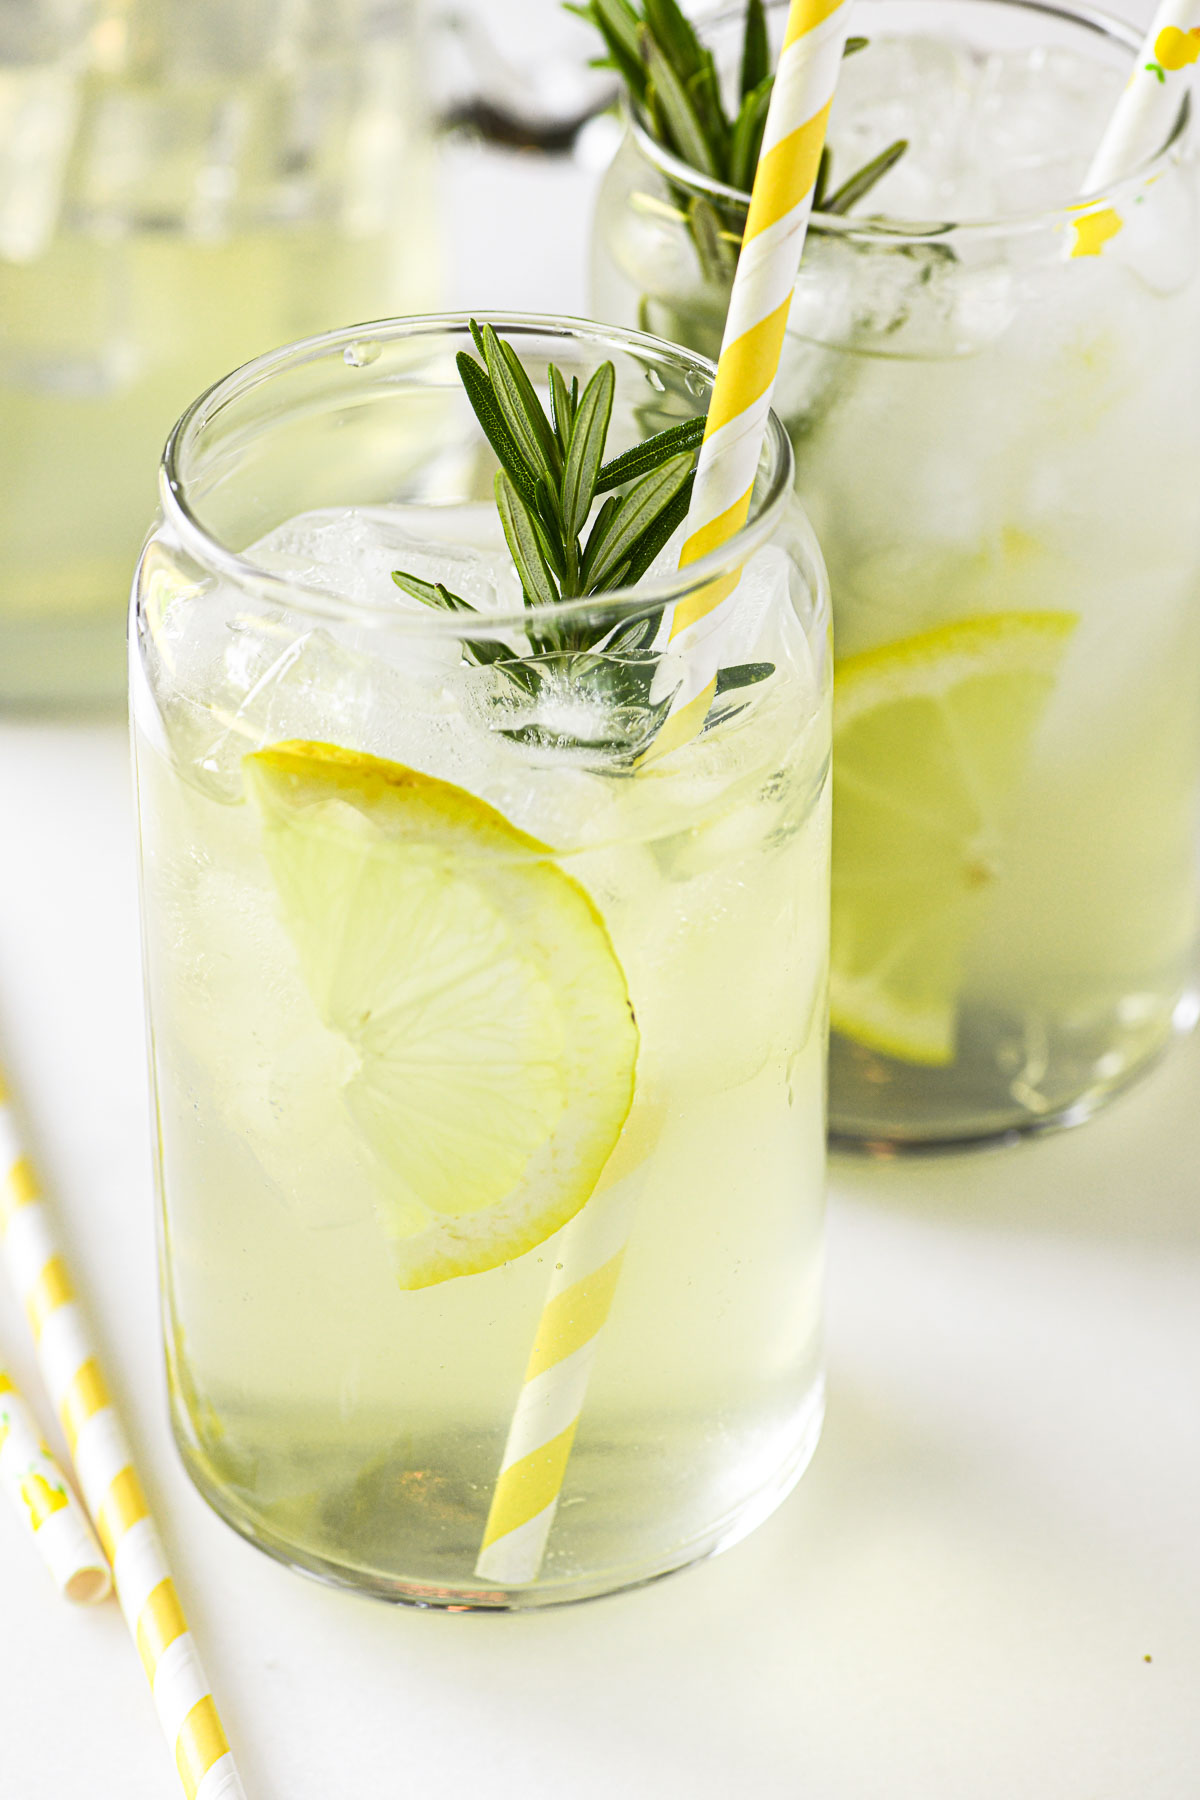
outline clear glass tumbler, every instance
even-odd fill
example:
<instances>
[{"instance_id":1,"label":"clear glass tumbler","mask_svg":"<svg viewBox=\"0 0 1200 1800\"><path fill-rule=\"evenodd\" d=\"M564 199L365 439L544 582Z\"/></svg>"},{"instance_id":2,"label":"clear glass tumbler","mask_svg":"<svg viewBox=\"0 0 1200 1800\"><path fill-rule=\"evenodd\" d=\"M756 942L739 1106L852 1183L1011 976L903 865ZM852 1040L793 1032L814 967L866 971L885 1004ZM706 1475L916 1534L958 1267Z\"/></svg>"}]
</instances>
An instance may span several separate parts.
<instances>
[{"instance_id":1,"label":"clear glass tumbler","mask_svg":"<svg viewBox=\"0 0 1200 1800\"><path fill-rule=\"evenodd\" d=\"M415 72L412 0L342 0L320 6L280 4L280 0L26 0L0 5L0 704L116 700L124 682L123 622L129 582L153 498L154 469L171 423L195 394L236 364L290 337L431 302L431 227L427 216L426 139Z\"/></svg>"},{"instance_id":2,"label":"clear glass tumbler","mask_svg":"<svg viewBox=\"0 0 1200 1800\"><path fill-rule=\"evenodd\" d=\"M831 122L832 190L896 139L909 145L894 169L851 212L815 215L793 301L776 406L794 443L798 486L830 567L837 644L830 1113L837 1139L888 1148L975 1139L1079 1119L1149 1064L1177 1026L1193 1021L1200 673L1200 252L1194 131L1187 105L1141 164L1082 208L1075 200L1138 43L1138 33L1089 9L1013 0L864 0L854 25L870 42L845 63ZM667 157L633 121L601 195L594 239L593 311L715 355L747 202ZM734 55L740 7L709 28L727 66Z\"/></svg>"},{"instance_id":3,"label":"clear glass tumbler","mask_svg":"<svg viewBox=\"0 0 1200 1800\"><path fill-rule=\"evenodd\" d=\"M794 492L787 435L772 421L748 525L728 547L680 574L670 546L638 588L549 607L525 608L490 495L495 462L460 387L454 353L472 346L464 317L400 320L311 340L250 364L199 399L173 432L162 471L162 518L141 559L130 648L169 1381L175 1435L193 1480L231 1525L283 1560L341 1583L417 1603L505 1608L580 1597L648 1579L735 1541L771 1510L802 1472L819 1432L831 665L824 566ZM616 365L612 451L705 408L712 370L694 355L620 329L510 317L494 321L542 392L549 361L582 384L604 359ZM662 649L670 607L705 580L745 564L720 637L721 666L756 678L722 683L701 733L667 754L654 751L678 673ZM547 1538L544 1559L517 1581L478 1562L518 1399L526 1442L516 1500ZM393 585L395 567L468 598L472 613L430 612Z\"/></svg>"}]
</instances>

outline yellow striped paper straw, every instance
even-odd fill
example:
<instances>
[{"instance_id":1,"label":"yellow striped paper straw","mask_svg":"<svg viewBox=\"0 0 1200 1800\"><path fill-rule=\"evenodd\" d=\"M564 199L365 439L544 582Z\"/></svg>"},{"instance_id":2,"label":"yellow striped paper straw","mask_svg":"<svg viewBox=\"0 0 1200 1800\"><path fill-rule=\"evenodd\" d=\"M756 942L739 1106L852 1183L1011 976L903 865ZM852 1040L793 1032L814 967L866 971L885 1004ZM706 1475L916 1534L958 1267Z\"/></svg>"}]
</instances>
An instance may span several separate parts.
<instances>
[{"instance_id":1,"label":"yellow striped paper straw","mask_svg":"<svg viewBox=\"0 0 1200 1800\"><path fill-rule=\"evenodd\" d=\"M0 1480L33 1540L60 1592L72 1602L89 1603L103 1600L111 1590L111 1571L83 1510L43 1439L29 1409L8 1372L0 1366Z\"/></svg>"},{"instance_id":2,"label":"yellow striped paper straw","mask_svg":"<svg viewBox=\"0 0 1200 1800\"><path fill-rule=\"evenodd\" d=\"M25 1153L11 1102L0 1078L0 1241L10 1280L33 1333L41 1372L62 1424L82 1492L114 1574L118 1597L151 1686L156 1709L188 1800L245 1800L244 1792L165 1561L122 1426L112 1404L31 1161Z\"/></svg>"},{"instance_id":3,"label":"yellow striped paper straw","mask_svg":"<svg viewBox=\"0 0 1200 1800\"><path fill-rule=\"evenodd\" d=\"M732 538L746 522L813 197L813 192L849 25L850 0L792 0L764 135L698 466L681 566L696 561ZM632 1197L600 1204L599 1191L563 1234L559 1265L547 1297L506 1446L475 1571L481 1578L516 1586L536 1579L544 1556L598 1344L612 1302L632 1215ZM740 569L706 584L676 607L670 630L683 680L653 753L661 756L696 734L707 713L715 688L720 607L737 586Z\"/></svg>"},{"instance_id":4,"label":"yellow striped paper straw","mask_svg":"<svg viewBox=\"0 0 1200 1800\"><path fill-rule=\"evenodd\" d=\"M1200 58L1200 0L1161 0L1136 62L1087 172L1082 191L1085 196L1096 196L1158 146L1153 136L1165 137L1173 109L1179 106L1192 69ZM1073 223L1072 257L1096 256L1125 223L1114 207L1101 201L1084 204Z\"/></svg>"},{"instance_id":5,"label":"yellow striped paper straw","mask_svg":"<svg viewBox=\"0 0 1200 1800\"><path fill-rule=\"evenodd\" d=\"M535 1579L541 1567L599 1341L615 1293L633 1209L635 1182L628 1180L608 1197L599 1190L566 1232L560 1257L544 1304L505 1447L475 1571L484 1580L517 1586Z\"/></svg>"},{"instance_id":6,"label":"yellow striped paper straw","mask_svg":"<svg viewBox=\"0 0 1200 1800\"><path fill-rule=\"evenodd\" d=\"M812 209L815 184L850 21L850 0L792 0L728 312L680 561L683 568L718 549L741 529L747 518L803 246ZM722 605L739 583L740 569L708 582L675 607L669 633L681 682L672 702L672 714L654 744L656 758L690 739L702 726L715 690Z\"/></svg>"}]
</instances>

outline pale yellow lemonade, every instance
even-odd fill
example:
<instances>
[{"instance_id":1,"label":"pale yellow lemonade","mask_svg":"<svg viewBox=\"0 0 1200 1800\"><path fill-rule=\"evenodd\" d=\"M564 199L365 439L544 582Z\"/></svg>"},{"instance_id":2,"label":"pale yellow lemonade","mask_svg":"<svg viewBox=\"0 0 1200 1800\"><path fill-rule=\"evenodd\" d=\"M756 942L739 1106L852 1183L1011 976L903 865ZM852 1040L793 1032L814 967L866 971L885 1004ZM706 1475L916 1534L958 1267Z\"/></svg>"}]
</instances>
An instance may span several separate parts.
<instances>
[{"instance_id":1,"label":"pale yellow lemonade","mask_svg":"<svg viewBox=\"0 0 1200 1800\"><path fill-rule=\"evenodd\" d=\"M67 18L26 47L0 38L0 700L100 698L120 691L122 606L152 500L154 462L172 421L202 387L273 344L334 325L428 303L434 284L425 147L405 0L381 9L373 29L348 12L339 22L286 15L252 0L235 9L162 0L108 1Z\"/></svg>"},{"instance_id":2,"label":"pale yellow lemonade","mask_svg":"<svg viewBox=\"0 0 1200 1800\"><path fill-rule=\"evenodd\" d=\"M810 1455L821 1415L818 1379L828 923L828 619L775 546L758 550L745 575L735 659L770 663L773 673L716 708L709 730L659 761L577 756L514 735L485 670L464 667L458 642L349 634L299 610L269 612L233 591L201 598L178 583L169 558L134 649L134 718L143 835L145 921L165 1231L163 1261L171 1403L183 1455L200 1488L249 1536L288 1560L393 1597L506 1605L473 1571L521 1377L565 1235L553 1229L554 1207L632 1205L632 1225L542 1570L522 1604L598 1591L660 1572L735 1540L778 1502ZM494 1055L476 1092L471 1078L386 1065L410 1051L380 1049L378 1011L404 989L405 1043L440 1030L456 1000L448 970L471 962L470 987L497 981L484 931L459 921L460 887L408 908L387 835L423 807L448 861L470 888L492 848L516 901L505 925L550 947L549 1032L591 1032L572 1128L580 1142L595 1129L616 1138L598 1182L544 1193L499 1266L458 1273L490 1254L486 1214L437 1220L430 1234L427 1159L459 1160L482 1181L513 1150L486 1083L502 1084L507 1118L530 1097L540 1063L511 1084L499 1054L453 1029L446 1040L464 1065ZM338 562L416 567L429 514L397 506L295 519L246 555L339 585ZM476 572L500 566L494 511L439 508L435 537L469 541ZM537 732L592 704L568 688L544 703ZM538 1165L539 1127L520 1140L515 1167Z\"/></svg>"}]
</instances>

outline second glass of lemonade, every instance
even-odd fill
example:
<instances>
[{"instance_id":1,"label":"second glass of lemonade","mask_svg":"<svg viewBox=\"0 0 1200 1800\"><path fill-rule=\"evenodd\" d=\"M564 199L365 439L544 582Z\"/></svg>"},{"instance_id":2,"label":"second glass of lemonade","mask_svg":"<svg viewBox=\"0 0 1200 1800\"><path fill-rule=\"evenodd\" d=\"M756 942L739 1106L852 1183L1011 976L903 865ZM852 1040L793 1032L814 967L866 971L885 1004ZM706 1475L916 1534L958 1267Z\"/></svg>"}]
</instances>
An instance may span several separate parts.
<instances>
[{"instance_id":1,"label":"second glass of lemonade","mask_svg":"<svg viewBox=\"0 0 1200 1800\"><path fill-rule=\"evenodd\" d=\"M862 0L853 25L869 42L845 63L830 123L830 194L892 144L905 147L889 173L848 211L815 212L793 300L775 403L794 443L798 485L830 567L837 638L830 1111L838 1139L881 1148L975 1140L1082 1118L1154 1060L1176 1027L1194 1019L1197 797L1200 792L1200 248L1195 136L1187 104L1107 193L1078 205L1089 162L1130 70L1140 33L1090 10L1013 0ZM593 308L715 355L747 201L665 154L635 119L601 196L594 250ZM707 28L734 75L740 6Z\"/></svg>"},{"instance_id":2,"label":"second glass of lemonade","mask_svg":"<svg viewBox=\"0 0 1200 1800\"><path fill-rule=\"evenodd\" d=\"M582 1597L650 1578L737 1540L771 1509L803 1471L819 1432L831 665L824 567L793 490L790 444L772 420L747 526L726 548L681 574L670 544L638 587L540 609L525 606L490 495L495 462L460 387L454 353L473 348L465 318L399 321L310 341L247 366L196 403L172 436L163 471L163 518L139 570L131 644L169 1383L176 1436L193 1480L235 1528L289 1563L390 1599L500 1608ZM495 323L539 389L550 361L582 388L602 361L614 364L613 452L705 409L712 368L687 352L616 329L512 317ZM678 676L664 647L672 606L698 585L741 566L719 642L723 679L702 730L669 752L657 744ZM546 1553L520 1581L480 1556L518 1403L535 1446L515 1464ZM394 568L453 590L473 611L430 612L392 582ZM582 623L591 650L554 649Z\"/></svg>"}]
</instances>

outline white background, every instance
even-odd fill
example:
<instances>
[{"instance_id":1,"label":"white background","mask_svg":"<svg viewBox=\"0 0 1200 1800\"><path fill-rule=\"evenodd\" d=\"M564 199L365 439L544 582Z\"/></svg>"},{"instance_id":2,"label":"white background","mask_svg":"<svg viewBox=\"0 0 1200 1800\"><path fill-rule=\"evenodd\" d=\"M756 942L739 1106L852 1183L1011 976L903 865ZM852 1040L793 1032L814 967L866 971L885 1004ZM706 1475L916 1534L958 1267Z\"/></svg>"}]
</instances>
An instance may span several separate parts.
<instances>
[{"instance_id":1,"label":"white background","mask_svg":"<svg viewBox=\"0 0 1200 1800\"><path fill-rule=\"evenodd\" d=\"M881 1165L840 1162L832 1174L828 1425L813 1467L792 1499L742 1547L645 1591L536 1617L414 1614L331 1592L275 1566L224 1528L189 1488L168 1438L159 1358L129 777L121 724L8 721L0 724L0 1048L26 1101L37 1149L126 1417L251 1800L439 1800L479 1793L491 1800L718 1800L1193 1800L1200 1790L1200 1042L1182 1044L1143 1085L1082 1131L1001 1153ZM15 1518L0 1512L0 1797L4 1800L173 1800L178 1789L135 1654L114 1604L86 1612L57 1601ZM446 159L444 214L454 232L446 283L449 304L582 312L591 176L571 165L457 150ZM0 1353L39 1395L15 1312L0 1305Z\"/></svg>"}]
</instances>

